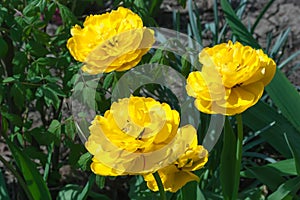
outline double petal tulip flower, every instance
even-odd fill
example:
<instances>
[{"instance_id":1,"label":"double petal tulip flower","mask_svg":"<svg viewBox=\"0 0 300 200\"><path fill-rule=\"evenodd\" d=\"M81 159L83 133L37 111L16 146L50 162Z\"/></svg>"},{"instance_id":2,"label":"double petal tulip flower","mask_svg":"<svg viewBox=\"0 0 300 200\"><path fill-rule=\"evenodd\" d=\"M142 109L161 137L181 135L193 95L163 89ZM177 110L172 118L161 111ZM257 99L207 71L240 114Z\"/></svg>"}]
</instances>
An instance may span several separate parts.
<instances>
[{"instance_id":1,"label":"double petal tulip flower","mask_svg":"<svg viewBox=\"0 0 300 200\"><path fill-rule=\"evenodd\" d=\"M196 98L195 103L196 108L204 113L215 114L233 115L241 113L258 102L263 93L264 88L272 79L276 70L276 63L261 50L256 50L248 46L244 46L238 42L234 43L230 42L217 45L211 48L204 48L199 55L199 61L203 64L202 71L191 72L187 79L187 84L186 88L189 95Z\"/></svg>"},{"instance_id":2,"label":"double petal tulip flower","mask_svg":"<svg viewBox=\"0 0 300 200\"><path fill-rule=\"evenodd\" d=\"M143 55L146 54L154 42L154 32L151 30L143 26L142 19L136 14L126 8L120 7L116 10L113 10L112 12L99 15L91 15L86 18L82 29L79 25L75 25L71 30L72 37L67 41L67 47L75 60L85 63L81 70L90 74L106 73L114 71L124 71L136 66L140 61Z\"/></svg>"},{"instance_id":3,"label":"double petal tulip flower","mask_svg":"<svg viewBox=\"0 0 300 200\"><path fill-rule=\"evenodd\" d=\"M175 192L184 186L187 182L194 181L199 181L199 177L191 172L197 170L204 166L208 159L208 153L206 149L202 146L197 144L197 136L195 128L193 131L194 138L192 144L186 148L184 153L177 158L175 162L163 168L158 170L158 173L162 181L165 191ZM158 186L152 174L147 174L143 176L147 184L148 188L154 191L158 191Z\"/></svg>"},{"instance_id":4,"label":"double petal tulip flower","mask_svg":"<svg viewBox=\"0 0 300 200\"><path fill-rule=\"evenodd\" d=\"M189 181L198 180L197 176L190 172L201 168L207 161L208 153L203 147L197 144L197 137L196 130L190 125L178 128L180 120L179 114L176 110L172 110L168 104L158 102L151 98L139 97L125 98L113 103L110 110L106 111L105 116L96 116L90 127L90 135L85 145L88 150L93 156L93 161L91 165L92 171L96 174L107 176L132 175L139 174L145 175L145 179L148 183L149 188L153 190L157 190L154 180L151 173L158 171L165 185L165 189L174 192L176 191Z\"/></svg>"}]
</instances>

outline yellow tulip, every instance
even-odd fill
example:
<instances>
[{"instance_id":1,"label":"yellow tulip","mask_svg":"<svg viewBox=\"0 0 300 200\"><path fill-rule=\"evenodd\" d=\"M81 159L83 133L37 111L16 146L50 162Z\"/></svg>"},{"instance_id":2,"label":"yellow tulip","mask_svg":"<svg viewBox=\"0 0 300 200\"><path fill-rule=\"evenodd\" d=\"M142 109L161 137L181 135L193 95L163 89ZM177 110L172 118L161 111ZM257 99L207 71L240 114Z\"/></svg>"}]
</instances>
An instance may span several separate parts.
<instances>
[{"instance_id":1,"label":"yellow tulip","mask_svg":"<svg viewBox=\"0 0 300 200\"><path fill-rule=\"evenodd\" d=\"M235 115L236 114L241 113L250 107L256 104L263 94L264 88L272 79L276 70L276 65L273 59L269 58L262 50L256 50L248 46L244 46L238 42L233 43L230 41L227 43L223 43L210 48L204 48L199 54L199 60L203 65L202 70L190 73L187 79L187 84L186 88L188 95L196 98L195 103L196 108L204 113L213 114Z\"/></svg>"},{"instance_id":2,"label":"yellow tulip","mask_svg":"<svg viewBox=\"0 0 300 200\"><path fill-rule=\"evenodd\" d=\"M113 103L108 111L105 112L104 116L96 116L93 121L90 127L90 135L85 145L87 149L93 156L93 162L91 166L92 171L96 174L110 176L114 176L131 174L140 174L151 173L159 169L168 165L177 159L193 141L196 130L190 125L185 126L179 129L178 127L180 121L179 114L176 110L172 110L168 104L159 102L151 98L139 97L132 96L129 98L125 98Z\"/></svg>"},{"instance_id":3,"label":"yellow tulip","mask_svg":"<svg viewBox=\"0 0 300 200\"><path fill-rule=\"evenodd\" d=\"M118 9L105 14L88 16L83 24L84 28L82 28L78 25L75 25L71 30L72 37L67 41L67 47L75 60L85 63L81 70L90 74L107 73L113 71L124 71L130 69L138 64L144 54L146 54L154 42L154 32L147 28L143 27L142 19L136 14L127 8L119 7Z\"/></svg>"},{"instance_id":4,"label":"yellow tulip","mask_svg":"<svg viewBox=\"0 0 300 200\"><path fill-rule=\"evenodd\" d=\"M170 165L158 170L159 175L163 184L165 191L175 192L181 188L187 183L191 181L199 181L199 177L195 175L192 171L198 170L204 166L208 159L208 153L206 149L202 146L197 144L197 135L195 129L191 129L188 131L192 131L194 135L194 139L190 146L186 148L185 152L177 158L177 160ZM144 179L147 183L148 188L154 191L158 191L158 186L152 174L144 174Z\"/></svg>"}]
</instances>

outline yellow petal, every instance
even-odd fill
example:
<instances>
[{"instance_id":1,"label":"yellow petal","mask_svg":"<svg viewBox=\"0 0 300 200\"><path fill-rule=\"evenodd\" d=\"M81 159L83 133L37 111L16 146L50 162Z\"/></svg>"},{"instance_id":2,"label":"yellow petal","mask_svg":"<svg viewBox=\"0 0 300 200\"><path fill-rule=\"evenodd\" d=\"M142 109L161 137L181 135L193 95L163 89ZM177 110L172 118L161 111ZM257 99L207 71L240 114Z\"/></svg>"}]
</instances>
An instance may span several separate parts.
<instances>
[{"instance_id":1,"label":"yellow petal","mask_svg":"<svg viewBox=\"0 0 300 200\"><path fill-rule=\"evenodd\" d=\"M191 181L199 181L199 177L194 174L190 172L177 169L175 165L171 165L169 166L164 168L158 171L158 173L162 181L165 191L176 192L181 188L187 183ZM158 191L158 187L152 174L147 174L149 175L144 175L144 179L147 183L148 188L152 190L153 191Z\"/></svg>"}]
</instances>

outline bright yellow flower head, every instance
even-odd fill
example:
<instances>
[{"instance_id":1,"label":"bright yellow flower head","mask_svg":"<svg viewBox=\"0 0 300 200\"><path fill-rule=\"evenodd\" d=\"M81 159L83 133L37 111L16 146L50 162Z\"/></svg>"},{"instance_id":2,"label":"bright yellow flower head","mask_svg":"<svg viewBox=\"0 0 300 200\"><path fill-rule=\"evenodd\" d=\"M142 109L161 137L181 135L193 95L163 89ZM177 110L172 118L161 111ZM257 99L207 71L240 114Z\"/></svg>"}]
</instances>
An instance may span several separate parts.
<instances>
[{"instance_id":1,"label":"bright yellow flower head","mask_svg":"<svg viewBox=\"0 0 300 200\"><path fill-rule=\"evenodd\" d=\"M210 48L204 48L199 55L199 60L203 65L201 73L198 71L190 73L187 79L187 84L186 88L189 95L196 98L195 103L197 109L205 113L214 114L234 115L242 112L257 103L263 94L264 88L272 79L276 70L276 63L261 50L256 50L248 46L244 46L238 42L233 43L230 41L227 43L223 43Z\"/></svg>"},{"instance_id":2,"label":"bright yellow flower head","mask_svg":"<svg viewBox=\"0 0 300 200\"><path fill-rule=\"evenodd\" d=\"M154 34L152 30L143 27L142 19L136 14L127 8L119 7L118 9L105 14L88 16L83 24L84 28L76 25L71 29L71 33L72 37L67 41L67 46L72 56L78 61L86 63L82 68L82 70L90 74L95 74L114 71L125 71L137 65L140 61L142 57L151 47L154 42Z\"/></svg>"},{"instance_id":3,"label":"bright yellow flower head","mask_svg":"<svg viewBox=\"0 0 300 200\"><path fill-rule=\"evenodd\" d=\"M180 155L184 152L185 148L193 139L191 131L194 127L190 126L186 126L178 129L180 119L177 111L171 109L169 105L165 103L161 103L151 98L139 97L132 97L122 99L112 104L111 109L105 112L104 116L96 116L90 127L90 135L85 145L89 152L94 155L91 167L92 171L97 174L111 176L130 174L140 174L152 172L171 163ZM177 149L175 153L174 148Z\"/></svg>"},{"instance_id":4,"label":"bright yellow flower head","mask_svg":"<svg viewBox=\"0 0 300 200\"><path fill-rule=\"evenodd\" d=\"M187 182L194 181L199 181L199 177L191 172L199 169L204 166L208 159L208 153L206 149L202 146L197 144L197 140L196 129L192 130L194 135L194 139L191 145L187 147L184 153L180 156L178 158L175 162L170 165L158 170L158 173L162 181L165 191L175 192L184 186ZM156 182L152 174L143 175L147 185L150 189L154 191L158 191L158 187Z\"/></svg>"}]
</instances>

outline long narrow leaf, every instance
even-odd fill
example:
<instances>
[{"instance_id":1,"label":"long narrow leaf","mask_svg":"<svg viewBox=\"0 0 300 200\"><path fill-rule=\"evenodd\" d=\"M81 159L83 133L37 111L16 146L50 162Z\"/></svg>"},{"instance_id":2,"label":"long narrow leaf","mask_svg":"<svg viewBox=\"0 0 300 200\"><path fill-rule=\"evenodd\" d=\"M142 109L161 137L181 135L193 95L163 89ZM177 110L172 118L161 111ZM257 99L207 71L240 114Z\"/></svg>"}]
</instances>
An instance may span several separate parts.
<instances>
[{"instance_id":1,"label":"long narrow leaf","mask_svg":"<svg viewBox=\"0 0 300 200\"><path fill-rule=\"evenodd\" d=\"M254 31L256 27L259 23L263 16L270 7L274 2L276 0L270 0L260 13L258 17L257 16L256 20L253 25L251 29L251 33L254 33Z\"/></svg>"},{"instance_id":2,"label":"long narrow leaf","mask_svg":"<svg viewBox=\"0 0 300 200\"><path fill-rule=\"evenodd\" d=\"M201 27L198 27L197 20L196 15L195 17L193 2L192 0L188 0L188 12L190 20L191 27L193 35L198 43L202 44L202 40L201 36L202 34L200 30Z\"/></svg>"},{"instance_id":3,"label":"long narrow leaf","mask_svg":"<svg viewBox=\"0 0 300 200\"><path fill-rule=\"evenodd\" d=\"M287 181L278 187L278 189L268 197L268 200L275 200L284 199L285 197L291 193L296 191L300 189L300 176L296 177Z\"/></svg>"},{"instance_id":4,"label":"long narrow leaf","mask_svg":"<svg viewBox=\"0 0 300 200\"><path fill-rule=\"evenodd\" d=\"M278 107L281 111L284 116L289 120L298 131L300 131L300 96L296 89L289 81L285 75L279 70L278 69L272 81L266 88L266 90L274 102Z\"/></svg>"},{"instance_id":5,"label":"long narrow leaf","mask_svg":"<svg viewBox=\"0 0 300 200\"><path fill-rule=\"evenodd\" d=\"M18 166L27 184L28 189L30 192L33 198L36 199L51 200L51 197L48 188L43 180L42 176L36 168L33 162L29 159L27 155L22 152L17 146L8 139L6 139L6 143L7 143Z\"/></svg>"},{"instance_id":6,"label":"long narrow leaf","mask_svg":"<svg viewBox=\"0 0 300 200\"><path fill-rule=\"evenodd\" d=\"M89 179L85 186L82 190L80 194L79 194L77 199L79 200L83 200L87 199L87 198L92 186L93 186L95 179L95 175L92 174Z\"/></svg>"},{"instance_id":7,"label":"long narrow leaf","mask_svg":"<svg viewBox=\"0 0 300 200\"><path fill-rule=\"evenodd\" d=\"M281 48L283 48L284 45L288 37L290 32L290 28L289 28L283 32L281 32L276 41L270 53L270 56L273 58L275 58L279 52Z\"/></svg>"},{"instance_id":8,"label":"long narrow leaf","mask_svg":"<svg viewBox=\"0 0 300 200\"><path fill-rule=\"evenodd\" d=\"M2 174L1 169L0 170L0 195L1 199L5 200L9 200L10 199L9 196L6 186L6 184Z\"/></svg>"},{"instance_id":9,"label":"long narrow leaf","mask_svg":"<svg viewBox=\"0 0 300 200\"><path fill-rule=\"evenodd\" d=\"M283 155L288 158L293 157L289 149L285 140L284 133L289 133L297 135L297 131L285 117L280 114L275 110L265 103L261 101L254 106L249 109L245 112L243 114L244 121L245 125L255 131L262 130L263 128L263 132L259 135L263 138L274 148ZM297 137L300 139L300 136Z\"/></svg>"},{"instance_id":10,"label":"long narrow leaf","mask_svg":"<svg viewBox=\"0 0 300 200\"><path fill-rule=\"evenodd\" d=\"M285 138L293 155L295 162L295 164L298 175L300 175L300 145L299 140L297 140L298 138L294 135L296 134L291 134L287 133L286 135L285 133Z\"/></svg>"},{"instance_id":11,"label":"long narrow leaf","mask_svg":"<svg viewBox=\"0 0 300 200\"><path fill-rule=\"evenodd\" d=\"M235 169L237 160L236 159L236 153L237 139L232 129L230 122L228 118L226 118L225 124L224 128L223 145L221 156L220 169L220 179L222 187L223 195L224 199L227 200L232 199L236 199L237 192L238 188L235 187L236 183L236 181L239 181L239 177L235 177L236 173L236 170L241 170L239 169Z\"/></svg>"},{"instance_id":12,"label":"long narrow leaf","mask_svg":"<svg viewBox=\"0 0 300 200\"><path fill-rule=\"evenodd\" d=\"M285 60L278 65L278 69L281 69L287 64L295 58L300 54L300 50L294 53Z\"/></svg>"},{"instance_id":13,"label":"long narrow leaf","mask_svg":"<svg viewBox=\"0 0 300 200\"><path fill-rule=\"evenodd\" d=\"M281 176L278 174L276 170L272 168L261 167L257 167L255 168L248 168L247 171L249 172L256 178L264 184L268 186L270 189L274 191L277 187L285 181L285 179Z\"/></svg>"},{"instance_id":14,"label":"long narrow leaf","mask_svg":"<svg viewBox=\"0 0 300 200\"><path fill-rule=\"evenodd\" d=\"M201 191L200 192L199 186L197 182L188 182L180 191L180 199L183 200L191 199L196 200L205 200L205 198Z\"/></svg>"},{"instance_id":15,"label":"long narrow leaf","mask_svg":"<svg viewBox=\"0 0 300 200\"><path fill-rule=\"evenodd\" d=\"M288 160L277 161L279 162L269 164L262 166L253 167L249 168L246 170L241 172L241 176L244 177L251 178L255 178L255 176L248 170L250 169L255 171L263 168L270 169L271 169L274 171L276 171L276 175L285 176L293 175L297 175L297 172L294 164L296 160L292 159L286 159Z\"/></svg>"},{"instance_id":16,"label":"long narrow leaf","mask_svg":"<svg viewBox=\"0 0 300 200\"><path fill-rule=\"evenodd\" d=\"M251 46L255 48L260 48L259 44L257 42L248 31L247 29L240 20L232 8L228 0L221 0L221 5L222 9L225 14L226 20L229 25L230 26L233 33L237 38L238 40L244 44Z\"/></svg>"}]
</instances>

